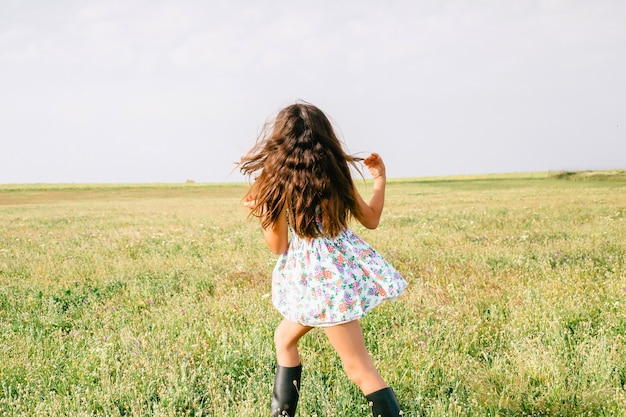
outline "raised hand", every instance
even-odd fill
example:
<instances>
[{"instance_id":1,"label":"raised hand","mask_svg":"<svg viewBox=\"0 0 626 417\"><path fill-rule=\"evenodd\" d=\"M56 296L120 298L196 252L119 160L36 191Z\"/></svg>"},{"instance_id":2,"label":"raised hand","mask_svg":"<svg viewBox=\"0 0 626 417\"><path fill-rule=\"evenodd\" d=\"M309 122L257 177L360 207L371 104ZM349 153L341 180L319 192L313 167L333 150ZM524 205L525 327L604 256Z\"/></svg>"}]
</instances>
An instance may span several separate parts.
<instances>
[{"instance_id":1,"label":"raised hand","mask_svg":"<svg viewBox=\"0 0 626 417\"><path fill-rule=\"evenodd\" d=\"M248 194L243 202L243 206L248 208L253 209L255 208L257 204L255 196L249 195Z\"/></svg>"},{"instance_id":2,"label":"raised hand","mask_svg":"<svg viewBox=\"0 0 626 417\"><path fill-rule=\"evenodd\" d=\"M381 178L386 178L386 171L385 166L382 159L379 154L373 153L363 160L370 173L374 179Z\"/></svg>"}]
</instances>

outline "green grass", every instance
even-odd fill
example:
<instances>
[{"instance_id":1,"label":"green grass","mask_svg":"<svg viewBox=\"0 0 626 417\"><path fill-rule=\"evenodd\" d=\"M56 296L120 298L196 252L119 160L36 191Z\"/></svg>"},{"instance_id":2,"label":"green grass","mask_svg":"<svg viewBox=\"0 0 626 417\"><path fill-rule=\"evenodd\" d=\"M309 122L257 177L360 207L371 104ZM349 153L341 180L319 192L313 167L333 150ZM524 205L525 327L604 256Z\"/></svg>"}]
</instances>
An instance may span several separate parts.
<instances>
[{"instance_id":1,"label":"green grass","mask_svg":"<svg viewBox=\"0 0 626 417\"><path fill-rule=\"evenodd\" d=\"M267 416L274 370L273 331L280 318L269 301L270 276L275 260L264 245L257 221L246 220L247 211L240 204L246 185L0 185L0 416ZM377 231L354 228L400 270L411 286L400 300L380 306L361 321L368 346L381 373L395 390L407 416L626 416L626 211L626 176L623 171L605 172L528 174L390 180L384 217ZM300 342L304 368L299 416L367 416L369 412L360 391L345 377L340 362L321 331L313 331ZM366 195L369 185L360 183Z\"/></svg>"}]
</instances>

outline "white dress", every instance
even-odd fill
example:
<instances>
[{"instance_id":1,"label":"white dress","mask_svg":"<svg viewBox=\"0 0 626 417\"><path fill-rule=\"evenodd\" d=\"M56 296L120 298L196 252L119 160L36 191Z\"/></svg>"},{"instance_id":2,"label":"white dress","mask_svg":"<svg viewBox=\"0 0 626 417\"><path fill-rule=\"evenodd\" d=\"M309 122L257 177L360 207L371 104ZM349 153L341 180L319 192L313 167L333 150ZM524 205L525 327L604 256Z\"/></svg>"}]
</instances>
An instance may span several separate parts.
<instances>
[{"instance_id":1,"label":"white dress","mask_svg":"<svg viewBox=\"0 0 626 417\"><path fill-rule=\"evenodd\" d=\"M290 227L291 240L287 251L279 257L272 275L272 303L286 319L308 326L331 326L362 318L368 311L385 301L395 299L404 292L407 283L395 269L377 252L350 229L345 229L336 238L322 237L309 239L298 237Z\"/></svg>"}]
</instances>

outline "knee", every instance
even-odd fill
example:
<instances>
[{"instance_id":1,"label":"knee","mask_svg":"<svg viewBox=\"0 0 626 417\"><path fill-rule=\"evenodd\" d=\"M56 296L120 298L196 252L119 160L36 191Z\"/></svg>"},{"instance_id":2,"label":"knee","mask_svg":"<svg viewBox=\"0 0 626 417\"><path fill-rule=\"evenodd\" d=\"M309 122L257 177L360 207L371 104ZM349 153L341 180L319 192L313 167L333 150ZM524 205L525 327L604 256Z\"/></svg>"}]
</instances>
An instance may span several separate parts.
<instances>
[{"instance_id":1,"label":"knee","mask_svg":"<svg viewBox=\"0 0 626 417\"><path fill-rule=\"evenodd\" d=\"M277 350L286 349L294 345L297 341L290 337L290 335L281 327L283 326L278 326L274 333L274 343Z\"/></svg>"},{"instance_id":2,"label":"knee","mask_svg":"<svg viewBox=\"0 0 626 417\"><path fill-rule=\"evenodd\" d=\"M349 379L359 387L369 380L373 377L378 375L377 371L374 367L367 364L353 363L348 364L344 363L344 369L346 374Z\"/></svg>"},{"instance_id":3,"label":"knee","mask_svg":"<svg viewBox=\"0 0 626 417\"><path fill-rule=\"evenodd\" d=\"M284 336L282 331L281 330L280 326L276 328L274 332L274 339L273 337L275 347L278 349L279 347L283 346L283 342Z\"/></svg>"}]
</instances>

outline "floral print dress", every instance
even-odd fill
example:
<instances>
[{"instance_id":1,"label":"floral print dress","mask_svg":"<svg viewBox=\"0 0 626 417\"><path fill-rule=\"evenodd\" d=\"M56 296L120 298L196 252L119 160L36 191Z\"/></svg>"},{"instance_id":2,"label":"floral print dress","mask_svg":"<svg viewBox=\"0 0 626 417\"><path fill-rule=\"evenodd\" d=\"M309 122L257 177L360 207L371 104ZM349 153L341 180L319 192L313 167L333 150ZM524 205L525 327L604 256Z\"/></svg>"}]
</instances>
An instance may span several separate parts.
<instances>
[{"instance_id":1,"label":"floral print dress","mask_svg":"<svg viewBox=\"0 0 626 417\"><path fill-rule=\"evenodd\" d=\"M310 239L298 237L290 227L291 240L287 251L280 256L274 269L272 277L272 303L286 319L308 326L330 326L348 322L362 317L370 310L386 300L393 300L402 294L408 284L389 263L367 243L349 229L345 229L336 238L322 237Z\"/></svg>"}]
</instances>

